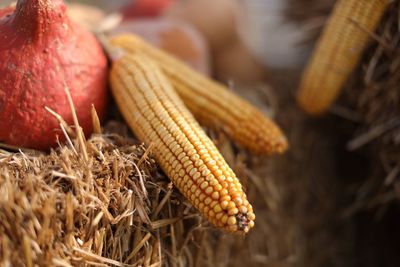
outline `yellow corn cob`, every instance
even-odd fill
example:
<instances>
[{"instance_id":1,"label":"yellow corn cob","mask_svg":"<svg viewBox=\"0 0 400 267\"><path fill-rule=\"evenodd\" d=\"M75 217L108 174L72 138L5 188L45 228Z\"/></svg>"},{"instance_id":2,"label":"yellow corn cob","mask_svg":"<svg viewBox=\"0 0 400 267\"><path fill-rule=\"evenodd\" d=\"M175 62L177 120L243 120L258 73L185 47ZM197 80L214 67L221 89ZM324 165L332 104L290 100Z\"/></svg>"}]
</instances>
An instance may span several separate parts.
<instances>
[{"instance_id":1,"label":"yellow corn cob","mask_svg":"<svg viewBox=\"0 0 400 267\"><path fill-rule=\"evenodd\" d=\"M185 106L157 65L143 55L137 54L133 55L125 55L113 63L110 78L113 95L124 117L131 128L140 140L147 144L153 144L153 153L160 166L184 196L213 224L230 232L248 232L254 225L255 216L240 183L215 146L205 133Z\"/></svg>"},{"instance_id":2,"label":"yellow corn cob","mask_svg":"<svg viewBox=\"0 0 400 267\"><path fill-rule=\"evenodd\" d=\"M123 49L129 53L141 53L151 58L158 64L169 79L172 85L185 104L198 120L205 125L215 128L222 128L232 139L246 148L256 153L261 154L281 153L286 150L288 145L285 137L277 125L249 103L232 93L223 85L215 81L210 80L195 71L176 58L154 47L135 35L129 34L125 34L114 37L111 41L111 44Z\"/></svg>"},{"instance_id":3,"label":"yellow corn cob","mask_svg":"<svg viewBox=\"0 0 400 267\"><path fill-rule=\"evenodd\" d=\"M344 84L349 76L358 64L369 38L371 32L375 30L390 0L339 0L336 4L327 24L308 65L305 70L300 87L297 98L299 105L307 112L311 114L317 115L326 111L339 94Z\"/></svg>"}]
</instances>

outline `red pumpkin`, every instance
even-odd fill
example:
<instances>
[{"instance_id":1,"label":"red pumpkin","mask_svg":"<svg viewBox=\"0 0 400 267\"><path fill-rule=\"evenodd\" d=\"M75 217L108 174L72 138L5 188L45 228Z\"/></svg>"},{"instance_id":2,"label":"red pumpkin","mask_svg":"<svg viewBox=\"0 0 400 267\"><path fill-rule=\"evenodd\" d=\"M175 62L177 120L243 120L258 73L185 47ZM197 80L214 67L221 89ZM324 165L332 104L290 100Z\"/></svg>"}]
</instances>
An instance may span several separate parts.
<instances>
[{"instance_id":1,"label":"red pumpkin","mask_svg":"<svg viewBox=\"0 0 400 267\"><path fill-rule=\"evenodd\" d=\"M57 138L63 138L58 122L44 107L49 107L62 116L68 123L72 123L71 111L64 89L66 85L69 89L74 102L80 123L87 135L91 132L92 128L90 106L94 104L100 116L104 115L107 99L106 83L107 71L107 61L101 47L93 35L69 20L66 14L66 8L62 0L19 0L15 8L7 8L0 11L0 141L13 145L38 149L47 149L57 144Z\"/></svg>"}]
</instances>

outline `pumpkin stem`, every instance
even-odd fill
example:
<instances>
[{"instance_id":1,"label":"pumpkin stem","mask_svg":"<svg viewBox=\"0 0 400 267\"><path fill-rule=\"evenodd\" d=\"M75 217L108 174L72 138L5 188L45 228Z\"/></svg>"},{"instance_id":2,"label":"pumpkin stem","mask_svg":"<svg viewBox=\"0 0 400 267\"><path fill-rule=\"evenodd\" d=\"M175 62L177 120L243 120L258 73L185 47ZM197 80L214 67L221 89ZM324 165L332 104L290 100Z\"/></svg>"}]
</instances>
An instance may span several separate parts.
<instances>
[{"instance_id":1,"label":"pumpkin stem","mask_svg":"<svg viewBox=\"0 0 400 267\"><path fill-rule=\"evenodd\" d=\"M59 25L67 20L66 15L66 8L64 2L61 0L18 0L17 3L15 12L13 16L13 21L14 25L20 26L17 29L25 33L30 36L39 38L46 35L44 34L56 25Z\"/></svg>"}]
</instances>

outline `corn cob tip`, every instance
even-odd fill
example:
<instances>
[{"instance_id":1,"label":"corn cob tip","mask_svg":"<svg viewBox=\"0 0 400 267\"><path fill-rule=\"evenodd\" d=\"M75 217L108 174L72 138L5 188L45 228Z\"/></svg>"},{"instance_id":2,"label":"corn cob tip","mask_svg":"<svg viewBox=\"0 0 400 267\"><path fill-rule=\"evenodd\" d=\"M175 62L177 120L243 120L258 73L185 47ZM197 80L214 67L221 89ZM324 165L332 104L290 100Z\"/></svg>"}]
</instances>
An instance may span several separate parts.
<instances>
[{"instance_id":1,"label":"corn cob tip","mask_svg":"<svg viewBox=\"0 0 400 267\"><path fill-rule=\"evenodd\" d=\"M246 144L251 150L257 154L261 155L282 154L289 148L289 143L287 138L283 132L278 125L271 120L265 116L261 117L258 114L258 119L254 120L253 124L259 125L257 127L252 129L252 136L246 137L249 139L253 139L250 143L249 140ZM253 126L249 126L247 132L251 127ZM244 143L244 141L241 142Z\"/></svg>"},{"instance_id":2,"label":"corn cob tip","mask_svg":"<svg viewBox=\"0 0 400 267\"><path fill-rule=\"evenodd\" d=\"M276 138L270 138L268 139L268 143L265 143L264 140L259 140L254 143L254 147L251 148L251 151L257 155L264 156L269 156L275 154L282 154L287 151L289 147L289 143L287 138L283 135L279 136L274 137Z\"/></svg>"},{"instance_id":3,"label":"corn cob tip","mask_svg":"<svg viewBox=\"0 0 400 267\"><path fill-rule=\"evenodd\" d=\"M275 145L274 151L279 154L283 154L284 152L288 150L289 146L289 143L286 137L287 136L281 135L283 136L278 137L274 143Z\"/></svg>"},{"instance_id":4,"label":"corn cob tip","mask_svg":"<svg viewBox=\"0 0 400 267\"><path fill-rule=\"evenodd\" d=\"M238 214L237 216L236 214L236 219L237 223L236 224L238 229L244 233L248 233L251 228L254 227L254 223L255 216L253 216L254 218L253 220L249 219L249 216L246 214Z\"/></svg>"},{"instance_id":5,"label":"corn cob tip","mask_svg":"<svg viewBox=\"0 0 400 267\"><path fill-rule=\"evenodd\" d=\"M225 224L224 228L229 232L241 234L245 234L249 232L250 229L254 227L255 215L252 210L252 206L245 201L240 200L243 198L236 198L234 202L230 201L227 207L231 206L231 208L225 208L226 210L220 214L221 218L221 222ZM234 206L232 204L234 203L238 203ZM245 202L248 204L244 206ZM223 201L222 204L223 206Z\"/></svg>"},{"instance_id":6,"label":"corn cob tip","mask_svg":"<svg viewBox=\"0 0 400 267\"><path fill-rule=\"evenodd\" d=\"M323 115L328 110L330 106L324 102L318 101L312 101L303 93L307 90L301 86L297 95L296 100L299 107L305 112L310 115L317 117Z\"/></svg>"}]
</instances>

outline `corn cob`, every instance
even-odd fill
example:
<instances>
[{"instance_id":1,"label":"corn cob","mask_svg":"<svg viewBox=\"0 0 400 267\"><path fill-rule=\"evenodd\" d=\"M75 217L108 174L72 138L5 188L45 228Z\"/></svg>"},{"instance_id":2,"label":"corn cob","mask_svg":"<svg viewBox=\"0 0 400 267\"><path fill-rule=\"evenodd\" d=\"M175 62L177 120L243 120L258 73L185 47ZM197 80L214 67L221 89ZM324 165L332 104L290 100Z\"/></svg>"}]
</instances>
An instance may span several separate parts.
<instances>
[{"instance_id":1,"label":"corn cob","mask_svg":"<svg viewBox=\"0 0 400 267\"><path fill-rule=\"evenodd\" d=\"M277 125L249 103L232 93L223 85L215 81L210 80L193 70L178 59L154 47L135 35L129 34L125 34L114 37L111 41L111 44L123 49L129 53L141 53L153 59L167 76L180 97L188 108L201 123L212 128L223 129L229 137L249 150L259 154L281 153L285 151L288 145L287 140Z\"/></svg>"},{"instance_id":2,"label":"corn cob","mask_svg":"<svg viewBox=\"0 0 400 267\"><path fill-rule=\"evenodd\" d=\"M299 105L307 112L311 114L317 115L326 111L332 103L339 95L344 84L359 62L370 35L376 28L389 2L388 0L339 0L336 4L322 35L319 40L316 48L304 72L297 98Z\"/></svg>"},{"instance_id":3,"label":"corn cob","mask_svg":"<svg viewBox=\"0 0 400 267\"><path fill-rule=\"evenodd\" d=\"M213 224L230 232L248 232L254 225L255 216L239 181L220 153L185 106L157 65L143 55L135 54L133 55L124 55L113 63L110 76L111 87L115 99L122 113L128 124L140 140L147 144L153 144L153 154L163 170L185 197Z\"/></svg>"}]
</instances>

